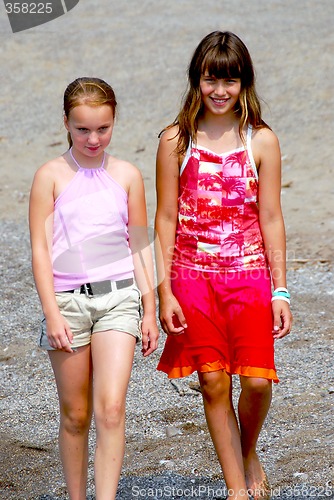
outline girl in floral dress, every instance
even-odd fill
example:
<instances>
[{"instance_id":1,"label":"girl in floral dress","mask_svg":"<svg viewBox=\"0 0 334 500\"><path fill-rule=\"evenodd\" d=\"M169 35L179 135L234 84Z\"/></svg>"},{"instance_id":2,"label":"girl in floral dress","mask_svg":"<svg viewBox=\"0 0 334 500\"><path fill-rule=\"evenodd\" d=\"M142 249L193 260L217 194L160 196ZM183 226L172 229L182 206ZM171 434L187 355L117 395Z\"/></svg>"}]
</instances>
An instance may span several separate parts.
<instances>
[{"instance_id":1,"label":"girl in floral dress","mask_svg":"<svg viewBox=\"0 0 334 500\"><path fill-rule=\"evenodd\" d=\"M197 47L191 60L188 74L189 86L178 118L162 132L157 155L157 201L156 228L160 244L156 254L159 282L160 322L168 336L158 367L171 378L184 377L196 371L199 378L208 428L223 471L229 498L240 499L252 494L254 498L269 498L270 490L267 478L256 451L257 441L270 406L273 382L278 382L274 359L274 340L282 338L290 332L292 320L286 281L285 232L280 201L281 177L281 157L278 139L262 118L260 104L255 88L252 60L243 42L233 33L216 31L206 36ZM232 374L239 374L241 389L237 411L232 402Z\"/></svg>"}]
</instances>

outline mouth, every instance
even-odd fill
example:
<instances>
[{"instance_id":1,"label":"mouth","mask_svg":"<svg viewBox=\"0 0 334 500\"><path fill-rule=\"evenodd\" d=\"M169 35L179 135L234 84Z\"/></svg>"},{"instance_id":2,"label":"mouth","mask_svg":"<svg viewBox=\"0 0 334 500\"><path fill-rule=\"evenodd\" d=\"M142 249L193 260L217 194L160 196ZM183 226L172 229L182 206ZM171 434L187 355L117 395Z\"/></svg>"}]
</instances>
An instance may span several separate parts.
<instances>
[{"instance_id":1,"label":"mouth","mask_svg":"<svg viewBox=\"0 0 334 500\"><path fill-rule=\"evenodd\" d=\"M93 151L93 152L98 150L99 148L99 146L92 147L88 146L87 145L87 149L91 150L89 151Z\"/></svg>"},{"instance_id":2,"label":"mouth","mask_svg":"<svg viewBox=\"0 0 334 500\"><path fill-rule=\"evenodd\" d=\"M212 97L211 99L214 104L218 106L222 106L226 104L228 100L227 98L221 99L223 98L214 98Z\"/></svg>"}]
</instances>

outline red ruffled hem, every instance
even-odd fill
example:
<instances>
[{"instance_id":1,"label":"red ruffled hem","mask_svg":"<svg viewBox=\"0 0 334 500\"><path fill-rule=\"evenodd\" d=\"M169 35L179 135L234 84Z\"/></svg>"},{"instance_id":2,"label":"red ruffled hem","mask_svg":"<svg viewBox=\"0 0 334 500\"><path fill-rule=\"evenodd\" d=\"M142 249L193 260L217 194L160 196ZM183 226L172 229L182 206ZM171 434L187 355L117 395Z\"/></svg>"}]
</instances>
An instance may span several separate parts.
<instances>
[{"instance_id":1,"label":"red ruffled hem","mask_svg":"<svg viewBox=\"0 0 334 500\"><path fill-rule=\"evenodd\" d=\"M275 383L279 382L275 369L246 366L236 366L232 372L231 367L219 360L218 361L206 363L197 367L193 366L171 367L161 362L159 362L157 369L164 372L168 375L168 378L180 378L188 376L194 372L197 371L205 373L221 370L225 370L228 374L237 374L250 377L263 378L271 380Z\"/></svg>"}]
</instances>

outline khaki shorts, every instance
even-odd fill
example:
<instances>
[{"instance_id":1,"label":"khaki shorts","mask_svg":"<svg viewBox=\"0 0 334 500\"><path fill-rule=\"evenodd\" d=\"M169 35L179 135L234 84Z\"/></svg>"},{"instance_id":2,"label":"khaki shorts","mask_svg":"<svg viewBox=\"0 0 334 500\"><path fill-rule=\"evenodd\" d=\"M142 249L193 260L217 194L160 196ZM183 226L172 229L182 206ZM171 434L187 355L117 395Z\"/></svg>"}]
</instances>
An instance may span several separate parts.
<instances>
[{"instance_id":1,"label":"khaki shorts","mask_svg":"<svg viewBox=\"0 0 334 500\"><path fill-rule=\"evenodd\" d=\"M141 341L140 314L141 294L138 288L134 284L132 286L101 295L89 296L81 294L62 292L56 293L56 298L61 314L67 321L73 334L73 341L72 348L76 348L90 344L93 333L109 330L114 330L126 333L135 337L137 342ZM39 347L49 350L53 350L48 341L46 333L46 320L43 316L41 323L41 330L39 342Z\"/></svg>"}]
</instances>

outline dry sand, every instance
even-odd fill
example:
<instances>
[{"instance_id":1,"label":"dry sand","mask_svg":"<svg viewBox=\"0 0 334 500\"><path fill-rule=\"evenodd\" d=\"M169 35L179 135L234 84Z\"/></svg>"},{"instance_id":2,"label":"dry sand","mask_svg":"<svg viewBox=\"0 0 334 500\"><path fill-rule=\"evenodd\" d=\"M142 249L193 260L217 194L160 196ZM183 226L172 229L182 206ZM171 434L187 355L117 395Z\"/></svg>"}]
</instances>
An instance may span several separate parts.
<instances>
[{"instance_id":1,"label":"dry sand","mask_svg":"<svg viewBox=\"0 0 334 500\"><path fill-rule=\"evenodd\" d=\"M5 381L1 394L0 450L2 454L0 474L0 494L7 499L61 498L64 492L56 447L57 410L51 371L45 358L36 348L35 341L39 311L37 298L31 281L27 224L27 209L30 186L36 168L47 160L60 154L66 149L66 136L62 123L62 94L67 84L78 76L98 76L113 84L119 103L119 114L110 151L140 167L145 180L150 224L155 210L154 167L158 132L176 116L185 83L186 67L194 47L205 34L216 29L235 31L244 41L252 54L257 73L258 90L264 101L264 117L280 138L283 161L282 199L287 227L289 276L294 295L295 332L280 347L278 358L282 371L280 388L276 390L271 414L262 439L262 452L274 486L292 488L306 481L308 488L303 497L323 496L320 488L333 478L333 372L332 368L334 201L332 128L334 121L333 64L334 42L334 0L262 0L225 2L189 0L152 1L82 0L70 13L45 25L12 35L3 7L0 13L1 59L0 137L1 159L0 211L1 243L1 275L7 289L2 294L0 356L1 380ZM219 470L208 436L199 399L192 393L182 398L168 382L154 372L157 356L146 364L146 378L141 387L134 377L129 390L128 448L119 499L135 498L124 479L165 474L165 484L191 484L195 477L219 478ZM165 425L179 425L183 433L172 442L164 437ZM41 413L52 427L51 435L41 431ZM140 354L135 359L134 376L142 375ZM32 380L38 381L38 403L35 390L27 388ZM133 398L141 397L140 409ZM300 491L291 490L290 498Z\"/></svg>"}]
</instances>

